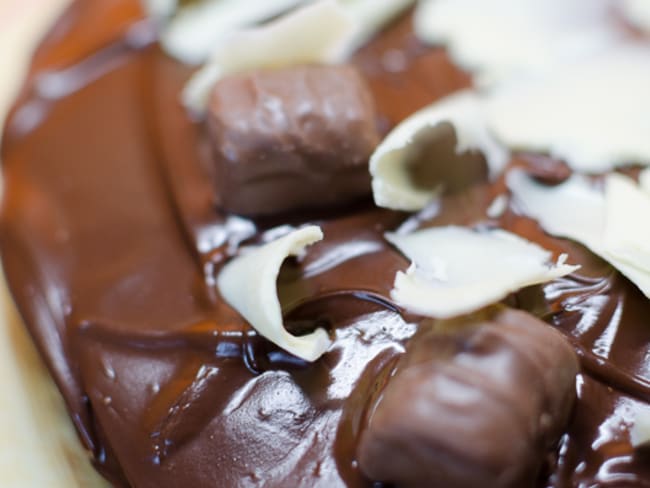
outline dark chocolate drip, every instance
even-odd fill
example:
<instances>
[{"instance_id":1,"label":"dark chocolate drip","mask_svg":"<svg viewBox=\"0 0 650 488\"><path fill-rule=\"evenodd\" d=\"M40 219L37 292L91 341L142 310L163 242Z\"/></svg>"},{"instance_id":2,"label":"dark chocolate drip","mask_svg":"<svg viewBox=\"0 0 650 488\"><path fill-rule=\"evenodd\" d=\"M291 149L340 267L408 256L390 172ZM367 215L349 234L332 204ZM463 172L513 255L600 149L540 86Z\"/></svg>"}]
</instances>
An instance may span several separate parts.
<instances>
[{"instance_id":1,"label":"dark chocolate drip","mask_svg":"<svg viewBox=\"0 0 650 488\"><path fill-rule=\"evenodd\" d=\"M383 240L383 233L407 222L410 229L445 224L502 226L584 266L578 274L544 287L520 292L513 300L558 327L571 338L582 358L584 375L579 378L577 407L557 452L547 464L539 486L646 486L650 471L646 452L631 449L626 431L633 405L649 399L650 303L635 287L580 245L546 236L535 223L509 210L501 218L489 220L484 211L504 187L503 182L481 183L454 195L415 218L363 204L311 219L322 226L327 239L313 246L303 261L287 262L278 283L289 327L299 329L325 323L335 339L332 349L313 365L299 361L258 337L238 315L222 302L211 281L220 264L236 253L239 245L265 239L264 231L281 222L239 219L218 214L206 168L202 127L187 116L177 97L191 70L168 58L143 35L142 13L134 0L77 2L47 38L36 55L29 80L10 117L2 148L5 187L0 232L3 263L14 297L62 393L86 445L93 450L97 467L119 486L371 486L358 469L354 456L369 397L380 390L417 325L402 318L387 298L396 272L409 263ZM452 65L443 50L426 48L416 41L407 15L352 58L371 86L385 130L440 96L469 85L470 78ZM38 89L39 79L59 83L58 88ZM545 165L542 178L561 179ZM298 214L283 222L304 223Z\"/></svg>"}]
</instances>

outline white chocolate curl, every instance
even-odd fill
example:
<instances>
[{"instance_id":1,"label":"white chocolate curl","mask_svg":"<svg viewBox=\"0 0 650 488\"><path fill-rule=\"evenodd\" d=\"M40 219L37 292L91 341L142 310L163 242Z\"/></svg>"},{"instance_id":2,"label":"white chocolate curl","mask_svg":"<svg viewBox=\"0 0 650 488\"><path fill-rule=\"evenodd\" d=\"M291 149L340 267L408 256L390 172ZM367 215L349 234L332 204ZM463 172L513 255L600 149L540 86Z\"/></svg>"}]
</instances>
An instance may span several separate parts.
<instances>
[{"instance_id":1,"label":"white chocolate curl","mask_svg":"<svg viewBox=\"0 0 650 488\"><path fill-rule=\"evenodd\" d=\"M642 446L646 446L650 441L650 409L646 406L638 406L633 410L634 418L634 423L630 431L630 441L633 447L637 448Z\"/></svg>"},{"instance_id":2,"label":"white chocolate curl","mask_svg":"<svg viewBox=\"0 0 650 488\"><path fill-rule=\"evenodd\" d=\"M182 97L184 105L197 114L203 113L211 89L218 80L227 75L248 70L264 68L277 68L300 64L317 63L333 63L342 59L348 48L348 42L355 33L354 23L339 4L332 0L324 0L298 9L263 26L234 32L216 47L210 61L193 76L183 90Z\"/></svg>"},{"instance_id":3,"label":"white chocolate curl","mask_svg":"<svg viewBox=\"0 0 650 488\"><path fill-rule=\"evenodd\" d=\"M508 174L507 183L524 214L537 220L543 229L554 236L570 238L581 243L610 263L639 288L650 299L650 250L648 244L650 225L646 220L631 221L641 215L650 215L650 197L630 178L615 173L606 176L605 192L598 189L585 177L576 175L560 185L549 187L536 182L521 170L513 170Z\"/></svg>"},{"instance_id":4,"label":"white chocolate curl","mask_svg":"<svg viewBox=\"0 0 650 488\"><path fill-rule=\"evenodd\" d=\"M412 312L437 318L449 318L473 312L503 299L510 293L527 286L547 282L577 270L579 266L565 265L566 255L561 255L556 264L550 264L551 252L516 235L502 230L478 231L463 227L450 226L425 229L402 235L389 233L385 237L413 262L406 272L399 271L396 275L391 297L401 306Z\"/></svg>"},{"instance_id":5,"label":"white chocolate curl","mask_svg":"<svg viewBox=\"0 0 650 488\"><path fill-rule=\"evenodd\" d=\"M415 29L419 37L426 42L444 45L454 61L471 72L484 93L485 123L497 140L510 149L546 153L565 162L575 171L599 173L630 164L650 165L650 141L647 115L650 111L650 45L646 40L633 40L615 14L626 15L639 25L650 12L649 0L422 0L416 12Z\"/></svg>"},{"instance_id":6,"label":"white chocolate curl","mask_svg":"<svg viewBox=\"0 0 650 488\"><path fill-rule=\"evenodd\" d=\"M485 123L482 104L478 96L471 91L463 91L445 98L417 112L402 122L388 135L371 156L370 167L374 200L378 206L399 210L414 211L424 207L439 194L438 189L424 190L415 186L409 175L408 160L409 148L419 136L426 132L434 133L440 129L442 124L449 123L453 126L457 138L456 152L461 153L471 150L479 150L485 157L492 175L498 174L505 166L509 158L509 152L492 137Z\"/></svg>"},{"instance_id":7,"label":"white chocolate curl","mask_svg":"<svg viewBox=\"0 0 650 488\"><path fill-rule=\"evenodd\" d=\"M325 64L342 62L355 50L369 39L392 19L415 1L413 0L322 0L311 2L295 0L276 0L270 3L284 4L286 8L300 3L304 5L262 26L231 28L219 43L212 43L210 60L193 76L184 89L183 104L197 114L203 113L211 87L222 77L238 72L255 69L278 68L300 64L317 63ZM254 4L256 9L269 1L257 2L237 0L237 5ZM187 46L188 53L193 47Z\"/></svg>"},{"instance_id":8,"label":"white chocolate curl","mask_svg":"<svg viewBox=\"0 0 650 488\"><path fill-rule=\"evenodd\" d=\"M280 303L277 294L276 283L281 265L287 257L301 254L307 246L321 240L323 236L321 229L317 226L309 226L294 231L269 243L252 249L225 265L217 279L217 286L224 299L247 320L254 329L261 335L288 352L307 361L315 361L329 348L331 341L326 331L320 328L305 336L294 336L284 328Z\"/></svg>"},{"instance_id":9,"label":"white chocolate curl","mask_svg":"<svg viewBox=\"0 0 650 488\"><path fill-rule=\"evenodd\" d=\"M504 84L488 95L486 103L487 123L497 138L510 148L546 153L558 159L564 160L576 171L598 173L629 164L650 165L650 124L648 116L650 109L650 44L646 46L624 45L611 48L596 57L567 66L547 76Z\"/></svg>"},{"instance_id":10,"label":"white chocolate curl","mask_svg":"<svg viewBox=\"0 0 650 488\"><path fill-rule=\"evenodd\" d=\"M253 26L277 16L292 8L305 0L204 0L179 8L177 0L146 0L145 4L150 14L162 22L161 43L167 53L183 62L196 65L205 61L217 46L224 42L228 35L240 29Z\"/></svg>"}]
</instances>

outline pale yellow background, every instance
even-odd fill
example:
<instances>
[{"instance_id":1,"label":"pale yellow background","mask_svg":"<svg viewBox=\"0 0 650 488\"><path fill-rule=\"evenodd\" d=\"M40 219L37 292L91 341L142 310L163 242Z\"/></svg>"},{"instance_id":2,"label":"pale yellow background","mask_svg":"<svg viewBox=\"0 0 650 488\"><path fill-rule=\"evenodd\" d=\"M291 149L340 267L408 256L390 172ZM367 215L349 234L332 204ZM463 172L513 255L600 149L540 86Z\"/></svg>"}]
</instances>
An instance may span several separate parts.
<instances>
[{"instance_id":1,"label":"pale yellow background","mask_svg":"<svg viewBox=\"0 0 650 488\"><path fill-rule=\"evenodd\" d=\"M62 400L36 353L18 317L7 291L4 277L0 275L0 488L67 488L107 486L87 461L88 455L82 449L65 411ZM35 44L44 31L69 0L0 0L0 125L4 120L4 115L21 82Z\"/></svg>"}]
</instances>

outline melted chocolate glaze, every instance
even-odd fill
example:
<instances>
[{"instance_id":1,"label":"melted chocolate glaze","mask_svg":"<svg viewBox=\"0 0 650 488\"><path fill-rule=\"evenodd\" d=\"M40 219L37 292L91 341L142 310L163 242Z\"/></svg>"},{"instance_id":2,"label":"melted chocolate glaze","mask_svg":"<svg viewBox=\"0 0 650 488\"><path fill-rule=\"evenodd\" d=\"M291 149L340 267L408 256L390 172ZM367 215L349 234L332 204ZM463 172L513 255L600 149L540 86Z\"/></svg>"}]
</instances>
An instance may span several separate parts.
<instances>
[{"instance_id":1,"label":"melted chocolate glaze","mask_svg":"<svg viewBox=\"0 0 650 488\"><path fill-rule=\"evenodd\" d=\"M368 202L339 213L308 216L323 227L327 239L311 248L306 258L285 265L278 286L289 324L298 329L323 320L336 338L332 349L313 365L297 361L263 340L220 299L212 281L220 263L235 253L240 243L268 239L284 230L278 223L304 223L300 215L255 222L218 213L209 176L204 174L206 145L200 124L192 122L178 102L178 93L191 70L166 57L155 43L155 34L134 0L86 0L75 3L46 38L34 58L30 76L10 116L2 150L5 185L0 234L2 257L10 287L24 318L63 395L83 442L93 453L96 467L117 486L371 486L359 470L354 456L367 404L418 327L415 318L402 317L387 299L395 272L409 264L382 239L383 231L443 224L500 225L584 265L578 274L510 296L509 304L530 310L565 332L581 355L583 373L578 378L578 404L558 448L550 454L538 486L650 486L649 453L631 448L626 431L634 404L650 401L650 302L621 275L578 244L546 236L535 223L509 210L496 222L485 217L485 209L504 186L503 181L476 185L415 216L375 209ZM471 81L453 66L443 51L422 47L412 34L408 15L358 52L353 60L371 85L385 130L417 109Z\"/></svg>"}]
</instances>

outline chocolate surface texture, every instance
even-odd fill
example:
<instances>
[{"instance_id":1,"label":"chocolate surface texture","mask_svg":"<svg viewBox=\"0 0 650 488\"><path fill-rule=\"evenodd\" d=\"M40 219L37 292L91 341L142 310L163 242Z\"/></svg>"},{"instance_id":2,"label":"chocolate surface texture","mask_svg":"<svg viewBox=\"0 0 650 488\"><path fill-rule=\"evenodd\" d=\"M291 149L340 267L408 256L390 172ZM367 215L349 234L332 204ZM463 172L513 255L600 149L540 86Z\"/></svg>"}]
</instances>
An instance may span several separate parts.
<instances>
[{"instance_id":1,"label":"chocolate surface texture","mask_svg":"<svg viewBox=\"0 0 650 488\"><path fill-rule=\"evenodd\" d=\"M374 485L362 472L356 458L370 398L390 380L386 377L423 331L415 319L401 316L386 300L396 271L409 265L381 236L410 219L410 226L496 224L558 253L565 252L584 267L576 274L511 296L509 305L530 311L568 336L581 361L576 404L558 445L549 451L533 486L649 486L650 460L647 450L633 450L625 428L637 403L650 401L647 358L650 353L650 303L637 289L606 263L575 243L546 236L534 222L509 211L491 222L484 212L505 184L479 182L444 199L436 216L419 218L374 208L370 202L309 219L321 225L327 239L313 246L305 258L285 264L278 286L288 323L298 327L316 317L328 324L335 342L330 351L314 364L304 364L264 341L219 298L213 282L220 265L241 245L270 238L265 230L282 222L252 221L221 214L215 204L214 185L205 163L211 156L203 128L188 118L177 97L191 71L166 57L154 41L155 35L134 0L84 0L74 4L37 51L28 82L10 116L2 148L5 188L0 233L3 263L17 304L64 397L85 445L93 452L97 468L117 486L253 486L358 487ZM354 55L352 61L372 90L379 122L388 128L419 108L471 82L468 76L452 66L443 50L425 48L415 41L407 15ZM405 61L395 67L395 52ZM306 221L298 214L290 223Z\"/></svg>"}]
</instances>

